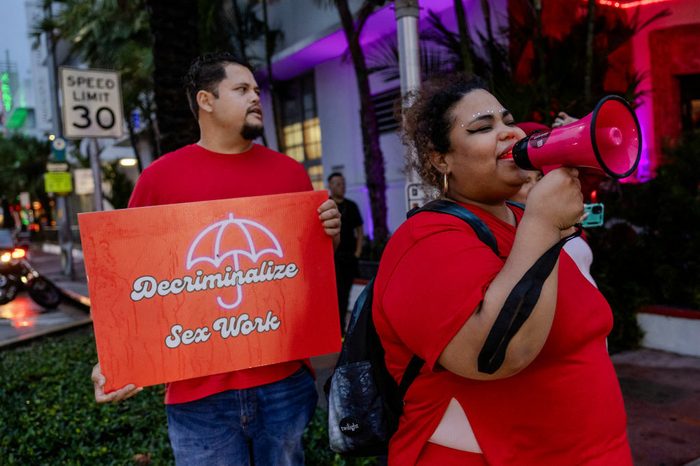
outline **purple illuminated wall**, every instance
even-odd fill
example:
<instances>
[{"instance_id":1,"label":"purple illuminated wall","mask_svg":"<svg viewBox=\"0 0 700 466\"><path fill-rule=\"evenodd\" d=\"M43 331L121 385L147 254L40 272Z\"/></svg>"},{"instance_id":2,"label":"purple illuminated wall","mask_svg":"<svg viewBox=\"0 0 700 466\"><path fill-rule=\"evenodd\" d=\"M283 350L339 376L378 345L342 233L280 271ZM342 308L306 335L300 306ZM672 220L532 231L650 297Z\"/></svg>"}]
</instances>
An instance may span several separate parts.
<instances>
[{"instance_id":1,"label":"purple illuminated wall","mask_svg":"<svg viewBox=\"0 0 700 466\"><path fill-rule=\"evenodd\" d=\"M342 29L316 40L298 51L275 61L273 69L273 73L276 79L285 80L298 75L324 62L338 57L344 54L347 48L347 43ZM393 3L379 10L368 19L361 37L361 43L365 48L384 36L396 34L396 21ZM452 8L453 0L432 0L428 2L423 1L420 15L423 22L427 16L427 9L437 12L441 12L448 8Z\"/></svg>"}]
</instances>

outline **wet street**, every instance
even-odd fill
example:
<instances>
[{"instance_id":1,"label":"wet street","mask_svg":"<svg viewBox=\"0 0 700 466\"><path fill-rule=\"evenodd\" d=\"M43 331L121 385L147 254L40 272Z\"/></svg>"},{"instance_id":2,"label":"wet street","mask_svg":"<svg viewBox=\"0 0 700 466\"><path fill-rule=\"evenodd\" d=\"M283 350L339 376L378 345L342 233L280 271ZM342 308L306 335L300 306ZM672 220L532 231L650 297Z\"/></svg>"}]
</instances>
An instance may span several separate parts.
<instances>
[{"instance_id":1,"label":"wet street","mask_svg":"<svg viewBox=\"0 0 700 466\"><path fill-rule=\"evenodd\" d=\"M30 298L26 291L21 291L13 301L0 306L0 348L52 332L59 331L86 324L91 321L89 313L72 303L70 299L64 299L56 309L46 309L39 305ZM31 264L42 275L52 281L67 293L77 298L81 296L87 296L87 287L85 283L85 275L82 261L76 261L76 280L69 280L61 275L60 262L55 254L46 253L38 249L32 249L29 260Z\"/></svg>"}]
</instances>

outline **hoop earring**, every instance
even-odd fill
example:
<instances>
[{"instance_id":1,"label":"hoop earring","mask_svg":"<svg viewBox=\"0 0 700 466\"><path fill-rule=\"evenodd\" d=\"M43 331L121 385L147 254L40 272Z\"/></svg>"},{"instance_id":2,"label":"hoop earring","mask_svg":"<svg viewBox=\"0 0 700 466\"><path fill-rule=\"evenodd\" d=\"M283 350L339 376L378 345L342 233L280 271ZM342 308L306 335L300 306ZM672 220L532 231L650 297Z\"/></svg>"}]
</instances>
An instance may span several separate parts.
<instances>
[{"instance_id":1,"label":"hoop earring","mask_svg":"<svg viewBox=\"0 0 700 466\"><path fill-rule=\"evenodd\" d=\"M442 186L442 192L444 198L447 194L449 186L448 183L448 173L446 172L443 173Z\"/></svg>"}]
</instances>

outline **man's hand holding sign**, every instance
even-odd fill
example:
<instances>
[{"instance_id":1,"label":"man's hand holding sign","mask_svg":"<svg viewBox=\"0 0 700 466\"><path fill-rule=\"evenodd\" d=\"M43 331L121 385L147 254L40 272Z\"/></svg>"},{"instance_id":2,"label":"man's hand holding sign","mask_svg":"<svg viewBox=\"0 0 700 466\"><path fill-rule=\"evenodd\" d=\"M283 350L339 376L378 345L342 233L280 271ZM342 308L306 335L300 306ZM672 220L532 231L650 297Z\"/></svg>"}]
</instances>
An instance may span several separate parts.
<instances>
[{"instance_id":1,"label":"man's hand holding sign","mask_svg":"<svg viewBox=\"0 0 700 466\"><path fill-rule=\"evenodd\" d=\"M334 202L323 191L170 205L80 215L81 232L88 275L99 361L92 373L97 402L120 401L136 394L145 386L305 358L339 350L340 332L337 321L331 238L337 238L340 226L340 216Z\"/></svg>"}]
</instances>

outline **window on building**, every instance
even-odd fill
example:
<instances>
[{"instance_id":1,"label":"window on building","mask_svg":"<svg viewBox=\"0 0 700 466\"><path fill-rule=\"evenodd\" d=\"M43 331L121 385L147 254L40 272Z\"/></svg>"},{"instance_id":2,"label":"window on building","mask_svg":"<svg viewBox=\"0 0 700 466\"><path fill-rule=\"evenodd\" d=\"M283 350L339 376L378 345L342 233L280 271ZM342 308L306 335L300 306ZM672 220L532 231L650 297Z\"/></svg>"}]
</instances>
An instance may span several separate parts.
<instances>
[{"instance_id":1,"label":"window on building","mask_svg":"<svg viewBox=\"0 0 700 466\"><path fill-rule=\"evenodd\" d=\"M282 150L305 166L315 189L324 189L320 124L316 104L314 78L313 73L279 84L278 87L281 113L282 133Z\"/></svg>"},{"instance_id":2,"label":"window on building","mask_svg":"<svg viewBox=\"0 0 700 466\"><path fill-rule=\"evenodd\" d=\"M693 75L689 75L679 76L681 100L682 123L684 131L696 130L700 130L700 73Z\"/></svg>"},{"instance_id":3,"label":"window on building","mask_svg":"<svg viewBox=\"0 0 700 466\"><path fill-rule=\"evenodd\" d=\"M372 99L377 117L378 127L380 133L395 132L399 127L399 123L395 117L394 111L395 107L395 103L401 96L400 88L396 88L384 92L373 95Z\"/></svg>"}]
</instances>

